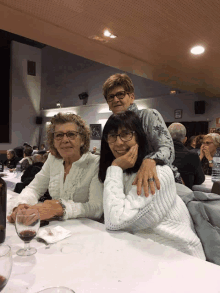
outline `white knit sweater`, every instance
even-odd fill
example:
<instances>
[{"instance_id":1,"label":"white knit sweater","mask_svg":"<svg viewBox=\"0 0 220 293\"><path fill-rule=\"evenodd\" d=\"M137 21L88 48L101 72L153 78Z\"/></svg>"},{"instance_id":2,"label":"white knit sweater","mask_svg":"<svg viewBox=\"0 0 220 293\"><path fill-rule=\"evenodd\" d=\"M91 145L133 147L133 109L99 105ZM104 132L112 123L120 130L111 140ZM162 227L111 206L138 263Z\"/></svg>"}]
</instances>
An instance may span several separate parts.
<instances>
[{"instance_id":1,"label":"white knit sweater","mask_svg":"<svg viewBox=\"0 0 220 293\"><path fill-rule=\"evenodd\" d=\"M8 203L8 214L10 215L14 207L15 207L22 203L26 203L32 205L36 204L38 200L46 191L48 189L52 199L62 199L63 204L66 206L66 214L65 219L71 218L86 217L94 219L99 219L103 212L103 185L98 178L99 157L90 153L86 153L77 161L73 163L69 173L66 178L64 183L64 170L63 159L58 159L49 153L48 159L43 166L41 171L36 175L34 180L24 189L19 196Z\"/></svg>"},{"instance_id":2,"label":"white knit sweater","mask_svg":"<svg viewBox=\"0 0 220 293\"><path fill-rule=\"evenodd\" d=\"M110 230L124 230L145 238L149 238L164 245L170 246L178 250L205 260L205 255L200 241L196 233L189 213L186 206L176 192L176 188L172 170L167 166L157 166L157 172L160 183L160 188L154 195L150 194L149 197L145 197L143 190L141 196L137 196L137 186L131 184L137 174L126 175L120 167L116 166L110 166L107 170L106 178L104 184L104 211L106 228Z\"/></svg>"}]
</instances>

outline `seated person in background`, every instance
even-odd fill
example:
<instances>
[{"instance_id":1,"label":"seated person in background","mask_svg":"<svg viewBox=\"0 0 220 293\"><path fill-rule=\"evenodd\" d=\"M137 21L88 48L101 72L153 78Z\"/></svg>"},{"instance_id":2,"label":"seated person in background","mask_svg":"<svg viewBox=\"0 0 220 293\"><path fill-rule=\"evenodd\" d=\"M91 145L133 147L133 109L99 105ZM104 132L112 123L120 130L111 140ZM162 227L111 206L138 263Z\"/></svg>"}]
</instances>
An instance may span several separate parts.
<instances>
[{"instance_id":1,"label":"seated person in background","mask_svg":"<svg viewBox=\"0 0 220 293\"><path fill-rule=\"evenodd\" d=\"M46 148L44 143L43 142L40 146L40 150L46 151Z\"/></svg>"},{"instance_id":2,"label":"seated person in background","mask_svg":"<svg viewBox=\"0 0 220 293\"><path fill-rule=\"evenodd\" d=\"M129 76L125 74L119 74L119 73L111 76L106 80L103 86L103 94L108 104L110 110L115 114L126 111L127 110L132 111L137 114L140 119L149 143L149 152L142 163L133 184L137 184L137 194L141 195L141 188L144 187L145 194L147 197L149 193L148 188L148 178L153 178L156 184L151 184L151 192L155 193L155 188L160 189L160 183L156 171L156 163L155 159L160 159L166 164L170 166L174 173L176 182L182 183L180 175L176 167L172 166L175 156L173 142L162 116L157 110L148 108L139 110L134 102L135 101L134 86Z\"/></svg>"},{"instance_id":3,"label":"seated person in background","mask_svg":"<svg viewBox=\"0 0 220 293\"><path fill-rule=\"evenodd\" d=\"M185 126L180 123L172 123L168 128L174 143L175 155L175 159L173 164L177 167L186 186L190 188L191 190L193 185L198 185L203 183L205 179L205 175L204 175L201 163L199 159L199 156L195 153L190 152L184 145L184 143L187 139L186 134L186 130Z\"/></svg>"},{"instance_id":4,"label":"seated person in background","mask_svg":"<svg viewBox=\"0 0 220 293\"><path fill-rule=\"evenodd\" d=\"M87 125L78 115L57 113L52 119L47 131L47 135L48 145L51 152L48 157L41 170L35 177L33 181L24 189L18 197L8 202L8 218L9 222L14 222L16 218L16 214L18 210L30 207L38 208L41 220L51 219L56 216L60 217L64 220L71 218L87 217L93 219L99 219L103 213L103 184L99 183L98 174L99 158L89 152L90 138L90 131ZM37 204L40 197L45 193L48 188L52 200L47 200L42 204Z\"/></svg>"},{"instance_id":5,"label":"seated person in background","mask_svg":"<svg viewBox=\"0 0 220 293\"><path fill-rule=\"evenodd\" d=\"M216 152L217 148L219 148L220 146L220 135L216 133L209 133L203 137L203 141L200 149L200 153L199 157L202 165L203 170L205 175L211 175L212 173L213 161L213 157Z\"/></svg>"},{"instance_id":6,"label":"seated person in background","mask_svg":"<svg viewBox=\"0 0 220 293\"><path fill-rule=\"evenodd\" d=\"M26 169L21 177L21 182L17 183L15 187L14 192L19 193L21 193L24 188L28 185L29 185L32 180L34 179L36 174L41 170L43 165L46 160L44 156L44 154L35 154L32 159L33 159L33 164L31 165ZM41 201L48 200L52 198L50 196L47 190L46 193L38 200ZM42 151L45 153L47 152Z\"/></svg>"},{"instance_id":7,"label":"seated person in background","mask_svg":"<svg viewBox=\"0 0 220 293\"><path fill-rule=\"evenodd\" d=\"M203 140L204 134L199 134L201 135L197 135L195 139L195 148L190 150L190 151L195 153L199 155L200 154L200 150Z\"/></svg>"},{"instance_id":8,"label":"seated person in background","mask_svg":"<svg viewBox=\"0 0 220 293\"><path fill-rule=\"evenodd\" d=\"M100 150L95 146L94 145L93 150L91 153L93 154L100 155Z\"/></svg>"},{"instance_id":9,"label":"seated person in background","mask_svg":"<svg viewBox=\"0 0 220 293\"><path fill-rule=\"evenodd\" d=\"M22 146L17 146L19 147L15 147L14 150L16 154L16 155L19 159L19 161L23 159L23 155L24 147Z\"/></svg>"},{"instance_id":10,"label":"seated person in background","mask_svg":"<svg viewBox=\"0 0 220 293\"><path fill-rule=\"evenodd\" d=\"M196 145L196 136L192 136L185 142L185 146L188 150L195 149Z\"/></svg>"},{"instance_id":11,"label":"seated person in background","mask_svg":"<svg viewBox=\"0 0 220 293\"><path fill-rule=\"evenodd\" d=\"M15 169L18 162L19 162L19 158L16 155L15 151L13 149L9 149L8 151L7 149L7 159L4 163L5 166L11 170Z\"/></svg>"},{"instance_id":12,"label":"seated person in background","mask_svg":"<svg viewBox=\"0 0 220 293\"><path fill-rule=\"evenodd\" d=\"M173 173L169 166L156 165L156 169L160 183L160 190L156 190L155 196L150 192L149 197L145 197L143 188L140 196L137 195L136 188L132 183L141 164L146 155L149 151L147 138L142 126L140 120L136 114L130 111L111 115L105 125L101 142L101 150L99 172L99 180L104 183L104 215L106 228L110 230L124 230L144 238L148 238L159 243L172 247L187 254L195 256L205 260L204 252L200 241L195 232L192 220L185 204L177 194ZM149 180L149 185L155 184L150 177ZM158 159L157 164L163 162Z\"/></svg>"},{"instance_id":13,"label":"seated person in background","mask_svg":"<svg viewBox=\"0 0 220 293\"><path fill-rule=\"evenodd\" d=\"M31 155L32 156L33 149L30 147L28 146L24 148L24 158L18 162L21 164L21 170L24 171L33 163L32 159Z\"/></svg>"},{"instance_id":14,"label":"seated person in background","mask_svg":"<svg viewBox=\"0 0 220 293\"><path fill-rule=\"evenodd\" d=\"M32 156L38 152L38 147L37 146L33 146L33 149Z\"/></svg>"}]
</instances>

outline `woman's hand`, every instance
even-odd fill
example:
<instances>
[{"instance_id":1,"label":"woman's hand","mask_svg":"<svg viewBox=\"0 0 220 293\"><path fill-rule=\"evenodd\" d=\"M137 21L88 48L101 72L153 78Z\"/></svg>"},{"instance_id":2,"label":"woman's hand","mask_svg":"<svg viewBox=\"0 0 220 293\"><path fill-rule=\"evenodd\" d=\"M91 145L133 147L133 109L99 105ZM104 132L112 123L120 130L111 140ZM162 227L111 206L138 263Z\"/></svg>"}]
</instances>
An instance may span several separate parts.
<instances>
[{"instance_id":1,"label":"woman's hand","mask_svg":"<svg viewBox=\"0 0 220 293\"><path fill-rule=\"evenodd\" d=\"M160 187L160 182L157 175L156 168L156 163L154 160L150 159L147 159L143 160L142 164L138 172L132 185L137 185L137 194L140 195L141 195L142 186L143 186L145 195L147 198L149 195L149 188L150 186L151 193L154 194L155 194L155 185L156 183L156 187L159 191ZM150 178L154 179L153 181L149 181Z\"/></svg>"},{"instance_id":2,"label":"woman's hand","mask_svg":"<svg viewBox=\"0 0 220 293\"><path fill-rule=\"evenodd\" d=\"M122 168L124 170L129 169L127 168L132 168L135 164L137 159L138 153L138 145L136 144L135 146L131 147L129 151L124 155L119 157L112 162L112 166L118 166Z\"/></svg>"},{"instance_id":3,"label":"woman's hand","mask_svg":"<svg viewBox=\"0 0 220 293\"><path fill-rule=\"evenodd\" d=\"M201 161L205 155L204 150L203 152L204 146L205 145L201 145L200 150L200 155L199 156Z\"/></svg>"},{"instance_id":4,"label":"woman's hand","mask_svg":"<svg viewBox=\"0 0 220 293\"><path fill-rule=\"evenodd\" d=\"M209 150L209 146L205 146L204 145L203 150L204 155L209 161L213 159L212 155L211 155Z\"/></svg>"},{"instance_id":5,"label":"woman's hand","mask_svg":"<svg viewBox=\"0 0 220 293\"><path fill-rule=\"evenodd\" d=\"M45 200L44 203L39 203L35 205L34 205L30 208L37 209L40 215L40 220L47 220L52 218L56 216L60 216L60 218L63 214L63 209L59 201L57 200Z\"/></svg>"},{"instance_id":6,"label":"woman's hand","mask_svg":"<svg viewBox=\"0 0 220 293\"><path fill-rule=\"evenodd\" d=\"M19 207L14 208L12 214L9 216L7 218L10 223L15 223L16 219L16 216L18 211L27 209L32 206L25 204L21 204L19 205L17 206Z\"/></svg>"}]
</instances>

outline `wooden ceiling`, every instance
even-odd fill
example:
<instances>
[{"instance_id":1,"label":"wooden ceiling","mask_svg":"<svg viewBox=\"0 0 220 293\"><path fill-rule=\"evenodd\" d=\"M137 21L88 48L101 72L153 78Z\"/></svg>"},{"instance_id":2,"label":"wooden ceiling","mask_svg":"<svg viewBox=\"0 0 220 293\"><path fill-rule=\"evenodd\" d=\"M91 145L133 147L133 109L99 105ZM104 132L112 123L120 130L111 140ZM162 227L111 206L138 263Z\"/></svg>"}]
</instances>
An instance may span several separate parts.
<instances>
[{"instance_id":1,"label":"wooden ceiling","mask_svg":"<svg viewBox=\"0 0 220 293\"><path fill-rule=\"evenodd\" d=\"M173 87L197 93L209 97L220 97L220 0L214 0L125 0L89 0L0 0L0 28L45 44L50 45L101 63L143 76ZM204 54L195 56L191 55L190 50L194 45L203 45L206 50ZM104 29L108 29L114 34L118 36L115 40L103 36Z\"/></svg>"}]
</instances>

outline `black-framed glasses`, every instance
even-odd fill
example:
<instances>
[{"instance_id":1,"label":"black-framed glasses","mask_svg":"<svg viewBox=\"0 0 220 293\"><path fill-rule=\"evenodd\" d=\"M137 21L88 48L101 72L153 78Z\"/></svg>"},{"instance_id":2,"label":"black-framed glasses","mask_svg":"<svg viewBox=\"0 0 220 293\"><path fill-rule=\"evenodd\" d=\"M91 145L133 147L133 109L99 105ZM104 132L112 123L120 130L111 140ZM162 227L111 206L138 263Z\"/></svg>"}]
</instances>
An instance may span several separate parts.
<instances>
[{"instance_id":1,"label":"black-framed glasses","mask_svg":"<svg viewBox=\"0 0 220 293\"><path fill-rule=\"evenodd\" d=\"M64 137L65 134L69 140L74 140L77 136L78 134L82 134L81 133L74 131L69 131L65 133L63 132L56 132L52 133L54 134L54 139L58 141L62 140Z\"/></svg>"},{"instance_id":2,"label":"black-framed glasses","mask_svg":"<svg viewBox=\"0 0 220 293\"><path fill-rule=\"evenodd\" d=\"M214 142L202 142L202 144L209 146L209 145L213 143Z\"/></svg>"},{"instance_id":3,"label":"black-framed glasses","mask_svg":"<svg viewBox=\"0 0 220 293\"><path fill-rule=\"evenodd\" d=\"M124 98L126 94L130 94L128 92L124 91L120 91L114 94L111 94L107 96L107 102L112 102L115 96L120 100Z\"/></svg>"},{"instance_id":4,"label":"black-framed glasses","mask_svg":"<svg viewBox=\"0 0 220 293\"><path fill-rule=\"evenodd\" d=\"M119 134L109 133L106 138L106 141L109 143L114 143L117 139L118 135L122 141L125 142L130 141L132 139L135 132L136 131L123 131Z\"/></svg>"}]
</instances>

